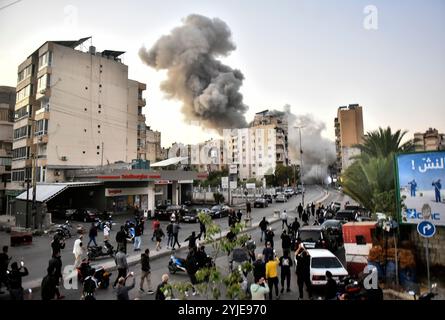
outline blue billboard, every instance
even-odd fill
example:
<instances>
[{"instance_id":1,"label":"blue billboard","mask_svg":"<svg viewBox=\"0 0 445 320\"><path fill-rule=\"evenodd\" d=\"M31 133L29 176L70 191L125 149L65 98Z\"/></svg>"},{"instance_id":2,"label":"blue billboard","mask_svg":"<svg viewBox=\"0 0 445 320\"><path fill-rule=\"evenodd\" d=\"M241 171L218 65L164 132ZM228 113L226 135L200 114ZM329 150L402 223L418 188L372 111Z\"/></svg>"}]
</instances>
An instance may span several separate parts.
<instances>
[{"instance_id":1,"label":"blue billboard","mask_svg":"<svg viewBox=\"0 0 445 320\"><path fill-rule=\"evenodd\" d=\"M445 203L443 187L442 187L445 182L445 152L441 151L435 152L427 152L396 155L396 175L399 197L402 200L403 204L399 209L401 223L417 224L423 220L430 220L433 224L445 226Z\"/></svg>"}]
</instances>

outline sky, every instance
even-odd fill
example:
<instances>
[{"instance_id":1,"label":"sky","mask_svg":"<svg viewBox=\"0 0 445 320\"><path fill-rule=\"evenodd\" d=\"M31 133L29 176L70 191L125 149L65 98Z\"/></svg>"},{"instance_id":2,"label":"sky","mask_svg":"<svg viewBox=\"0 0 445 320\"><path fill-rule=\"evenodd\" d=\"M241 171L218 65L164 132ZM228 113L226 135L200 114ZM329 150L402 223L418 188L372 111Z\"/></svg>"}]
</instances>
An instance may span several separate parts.
<instances>
[{"instance_id":1,"label":"sky","mask_svg":"<svg viewBox=\"0 0 445 320\"><path fill-rule=\"evenodd\" d=\"M252 121L254 113L267 109L280 109L288 103L295 114L312 114L318 119L326 123L325 137L334 140L334 120L339 106L357 103L363 106L365 132L388 126L395 130L399 129L408 130L408 135L434 127L445 133L445 0L345 0L341 1L319 0L304 1L300 0L189 0L137 1L39 0L0 0L0 85L16 86L17 66L47 40L69 40L92 36L92 44L100 51L107 49L126 51L122 61L128 65L130 78L147 84L145 112L148 126L162 132L162 146L169 146L172 142L195 143L217 136L185 121L180 109L181 102L166 99L159 87L166 75L164 71L158 72L143 64L137 53L142 44L150 48L158 38L181 24L181 20L190 14L200 14L211 18L218 17L229 25L236 48L231 55L222 59L224 63L241 70L245 77L241 91L249 108L245 118Z\"/></svg>"}]
</instances>

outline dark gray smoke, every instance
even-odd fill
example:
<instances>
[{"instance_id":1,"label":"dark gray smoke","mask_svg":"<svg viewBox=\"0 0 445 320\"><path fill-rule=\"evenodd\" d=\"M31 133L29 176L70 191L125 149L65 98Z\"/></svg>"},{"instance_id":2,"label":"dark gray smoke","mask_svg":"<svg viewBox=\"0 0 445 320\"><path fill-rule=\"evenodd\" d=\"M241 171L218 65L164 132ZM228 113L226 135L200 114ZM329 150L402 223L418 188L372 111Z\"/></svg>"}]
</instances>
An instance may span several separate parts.
<instances>
[{"instance_id":1,"label":"dark gray smoke","mask_svg":"<svg viewBox=\"0 0 445 320\"><path fill-rule=\"evenodd\" d=\"M231 31L225 22L217 18L212 19L199 15L194 14L184 18L182 26L174 28L169 35L163 35L149 51L144 47L140 48L139 55L143 62L157 70L167 69L168 78L161 85L161 89L165 92L167 97L171 99L177 99L183 102L182 111L188 121L199 121L202 127L220 130L227 128L241 128L247 126L244 114L249 109L243 102L243 95L239 92L244 76L240 71L224 65L216 58L226 56L236 48L231 38Z\"/></svg>"},{"instance_id":2,"label":"dark gray smoke","mask_svg":"<svg viewBox=\"0 0 445 320\"><path fill-rule=\"evenodd\" d=\"M293 127L301 127L301 145L303 160L303 177L305 182L313 183L314 182L321 183L327 176L327 167L335 161L335 146L334 142L326 138L322 137L322 133L326 128L326 124L316 119L311 114L299 115L292 114L290 105L284 105L284 111L272 110L278 116L283 116L287 119L288 127L289 157L293 163L300 164L300 147L299 130Z\"/></svg>"}]
</instances>

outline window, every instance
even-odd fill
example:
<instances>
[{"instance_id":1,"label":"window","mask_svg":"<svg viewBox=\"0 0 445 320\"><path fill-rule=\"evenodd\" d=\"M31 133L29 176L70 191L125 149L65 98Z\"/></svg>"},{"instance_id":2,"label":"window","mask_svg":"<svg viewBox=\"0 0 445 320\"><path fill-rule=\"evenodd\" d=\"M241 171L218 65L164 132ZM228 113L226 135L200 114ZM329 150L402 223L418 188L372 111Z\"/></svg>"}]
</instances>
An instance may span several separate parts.
<instances>
[{"instance_id":1,"label":"window","mask_svg":"<svg viewBox=\"0 0 445 320\"><path fill-rule=\"evenodd\" d=\"M12 181L24 181L25 179L24 172L25 174L24 170L16 170L18 171L13 171L12 174Z\"/></svg>"},{"instance_id":2,"label":"window","mask_svg":"<svg viewBox=\"0 0 445 320\"><path fill-rule=\"evenodd\" d=\"M17 120L23 118L27 116L31 117L31 113L32 107L31 105L27 105L27 106L21 108L15 111L15 119Z\"/></svg>"},{"instance_id":3,"label":"window","mask_svg":"<svg viewBox=\"0 0 445 320\"><path fill-rule=\"evenodd\" d=\"M48 128L48 121L47 119L43 119L38 121L37 120L35 127L35 136L38 136L47 134Z\"/></svg>"},{"instance_id":4,"label":"window","mask_svg":"<svg viewBox=\"0 0 445 320\"><path fill-rule=\"evenodd\" d=\"M30 96L32 91L32 85L29 85L17 92L16 98L17 102L22 100Z\"/></svg>"},{"instance_id":5,"label":"window","mask_svg":"<svg viewBox=\"0 0 445 320\"><path fill-rule=\"evenodd\" d=\"M14 130L14 140L22 139L22 138L26 137L30 137L31 130L31 126L27 125Z\"/></svg>"},{"instance_id":6,"label":"window","mask_svg":"<svg viewBox=\"0 0 445 320\"><path fill-rule=\"evenodd\" d=\"M0 166L11 166L12 161L10 157L0 157Z\"/></svg>"},{"instance_id":7,"label":"window","mask_svg":"<svg viewBox=\"0 0 445 320\"><path fill-rule=\"evenodd\" d=\"M33 65L30 65L18 73L18 82L19 82L31 76L33 68Z\"/></svg>"},{"instance_id":8,"label":"window","mask_svg":"<svg viewBox=\"0 0 445 320\"><path fill-rule=\"evenodd\" d=\"M27 158L29 154L29 147L22 147L20 148L14 149L12 150L13 158L14 159L16 159Z\"/></svg>"},{"instance_id":9,"label":"window","mask_svg":"<svg viewBox=\"0 0 445 320\"><path fill-rule=\"evenodd\" d=\"M40 69L46 66L51 66L52 58L52 52L48 51L39 57L39 69Z\"/></svg>"},{"instance_id":10,"label":"window","mask_svg":"<svg viewBox=\"0 0 445 320\"><path fill-rule=\"evenodd\" d=\"M43 90L44 90L49 87L50 79L49 75L47 74L44 75L38 79L38 82L37 89L39 92Z\"/></svg>"}]
</instances>

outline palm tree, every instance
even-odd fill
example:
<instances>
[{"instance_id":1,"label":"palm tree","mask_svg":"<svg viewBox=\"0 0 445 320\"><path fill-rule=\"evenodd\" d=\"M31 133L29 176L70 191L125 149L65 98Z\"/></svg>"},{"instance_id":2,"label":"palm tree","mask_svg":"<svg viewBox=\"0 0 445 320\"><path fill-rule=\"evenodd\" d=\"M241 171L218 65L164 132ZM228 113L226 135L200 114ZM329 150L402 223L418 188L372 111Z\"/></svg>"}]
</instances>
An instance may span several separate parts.
<instances>
[{"instance_id":1,"label":"palm tree","mask_svg":"<svg viewBox=\"0 0 445 320\"><path fill-rule=\"evenodd\" d=\"M363 143L354 146L357 148L364 154L370 157L386 157L395 153L413 151L414 149L414 141L412 140L406 142L402 144L402 140L405 135L408 132L399 130L393 133L390 127L385 128L387 129L380 128L377 130L369 132L365 135L363 139Z\"/></svg>"}]
</instances>

